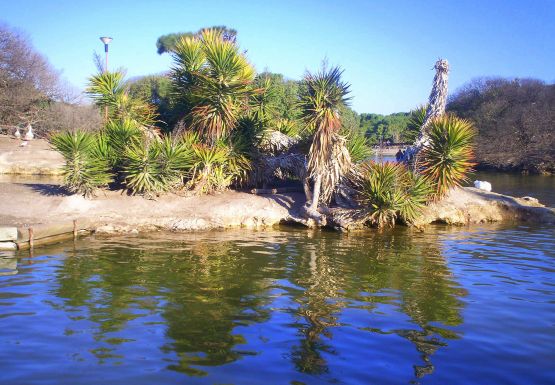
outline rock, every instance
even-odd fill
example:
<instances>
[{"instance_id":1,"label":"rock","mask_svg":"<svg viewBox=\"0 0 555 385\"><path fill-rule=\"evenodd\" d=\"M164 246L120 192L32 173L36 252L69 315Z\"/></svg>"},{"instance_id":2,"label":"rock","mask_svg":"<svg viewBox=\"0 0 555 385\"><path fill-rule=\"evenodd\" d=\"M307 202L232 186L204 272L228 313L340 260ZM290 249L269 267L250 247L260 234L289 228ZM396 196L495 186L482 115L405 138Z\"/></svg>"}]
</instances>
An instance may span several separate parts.
<instances>
[{"instance_id":1,"label":"rock","mask_svg":"<svg viewBox=\"0 0 555 385\"><path fill-rule=\"evenodd\" d=\"M438 202L433 202L423 210L422 216L413 223L418 226L436 222L454 225L461 225L494 222L517 222L540 223L555 223L555 210L535 202L481 190L474 188L467 187L452 189L448 195Z\"/></svg>"},{"instance_id":2,"label":"rock","mask_svg":"<svg viewBox=\"0 0 555 385\"><path fill-rule=\"evenodd\" d=\"M526 196L518 199L521 199L534 204L540 205L539 201L536 198L528 196Z\"/></svg>"},{"instance_id":3,"label":"rock","mask_svg":"<svg viewBox=\"0 0 555 385\"><path fill-rule=\"evenodd\" d=\"M107 225L102 225L95 228L95 233L104 235L123 234L139 234L138 229L130 226L118 224L105 224Z\"/></svg>"},{"instance_id":4,"label":"rock","mask_svg":"<svg viewBox=\"0 0 555 385\"><path fill-rule=\"evenodd\" d=\"M0 241L12 241L17 240L17 227L0 227Z\"/></svg>"}]
</instances>

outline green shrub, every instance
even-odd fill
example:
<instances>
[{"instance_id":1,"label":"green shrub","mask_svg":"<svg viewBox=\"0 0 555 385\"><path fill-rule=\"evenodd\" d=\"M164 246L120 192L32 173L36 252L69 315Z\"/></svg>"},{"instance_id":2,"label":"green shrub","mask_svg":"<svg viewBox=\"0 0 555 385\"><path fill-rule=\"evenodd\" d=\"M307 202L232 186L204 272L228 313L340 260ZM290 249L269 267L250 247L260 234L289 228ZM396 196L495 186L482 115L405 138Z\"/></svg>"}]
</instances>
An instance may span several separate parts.
<instances>
[{"instance_id":1,"label":"green shrub","mask_svg":"<svg viewBox=\"0 0 555 385\"><path fill-rule=\"evenodd\" d=\"M142 193L148 195L156 194L170 189L177 186L182 180L183 175L189 171L194 165L194 161L193 150L181 141L172 140L170 137L166 137L161 140L154 140L132 141L127 147L122 161L123 165L122 171L126 187L134 194Z\"/></svg>"},{"instance_id":2,"label":"green shrub","mask_svg":"<svg viewBox=\"0 0 555 385\"><path fill-rule=\"evenodd\" d=\"M143 137L143 133L137 124L130 120L125 119L121 121L109 121L106 125L104 132L106 136L109 149L108 152L108 157L112 166L117 168L121 168L123 156L128 148L132 143L140 143Z\"/></svg>"},{"instance_id":3,"label":"green shrub","mask_svg":"<svg viewBox=\"0 0 555 385\"><path fill-rule=\"evenodd\" d=\"M216 144L211 146L203 143L196 143L192 144L193 156L193 165L189 174L190 178L187 184L187 187L199 193L212 193L225 190L231 185L235 183L240 184L246 181L251 169L251 162L247 155L247 142L243 141L239 138L235 137L234 139L220 140Z\"/></svg>"},{"instance_id":4,"label":"green shrub","mask_svg":"<svg viewBox=\"0 0 555 385\"><path fill-rule=\"evenodd\" d=\"M364 161L371 157L373 153L369 139L361 132L350 131L346 136L346 145L350 155L352 162L356 164Z\"/></svg>"},{"instance_id":5,"label":"green shrub","mask_svg":"<svg viewBox=\"0 0 555 385\"><path fill-rule=\"evenodd\" d=\"M54 148L63 155L65 162L63 173L64 179L64 185L69 191L82 194L86 197L93 196L96 189L100 187L105 186L112 181L112 175L107 156L109 149L107 143L107 139L105 135L77 131L75 132L66 132L58 134L51 138L51 142Z\"/></svg>"},{"instance_id":6,"label":"green shrub","mask_svg":"<svg viewBox=\"0 0 555 385\"><path fill-rule=\"evenodd\" d=\"M428 197L430 189L425 179L421 176L411 173L403 164L390 162L382 163L370 162L359 165L359 175L355 183L358 194L357 200L362 209L366 221L371 225L381 228L394 225L398 218L407 223L411 223L418 216Z\"/></svg>"},{"instance_id":7,"label":"green shrub","mask_svg":"<svg viewBox=\"0 0 555 385\"><path fill-rule=\"evenodd\" d=\"M432 120L427 128L429 137L429 141L424 146L420 155L421 163L421 172L429 181L434 186L436 198L442 197L452 188L460 185L468 180L468 174L472 171L474 152L474 148L473 141L476 134L473 124L469 121L451 115L447 115Z\"/></svg>"}]
</instances>

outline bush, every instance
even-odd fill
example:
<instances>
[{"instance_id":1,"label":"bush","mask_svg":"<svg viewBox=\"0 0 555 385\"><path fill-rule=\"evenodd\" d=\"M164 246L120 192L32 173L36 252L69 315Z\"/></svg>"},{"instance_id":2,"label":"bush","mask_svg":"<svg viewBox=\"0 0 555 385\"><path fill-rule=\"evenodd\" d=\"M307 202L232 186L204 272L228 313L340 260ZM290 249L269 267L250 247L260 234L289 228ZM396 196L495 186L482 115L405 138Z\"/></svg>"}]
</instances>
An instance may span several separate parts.
<instances>
[{"instance_id":1,"label":"bush","mask_svg":"<svg viewBox=\"0 0 555 385\"><path fill-rule=\"evenodd\" d=\"M354 183L358 192L357 200L362 209L366 221L371 225L381 228L394 225L398 218L407 223L411 223L419 214L427 200L431 190L425 178L409 171L403 164L390 162L380 163L370 161L359 166L359 175Z\"/></svg>"},{"instance_id":2,"label":"bush","mask_svg":"<svg viewBox=\"0 0 555 385\"><path fill-rule=\"evenodd\" d=\"M541 173L555 172L555 85L532 79L478 79L466 85L449 99L447 110L473 122L477 126L476 159L479 167L501 170L514 170Z\"/></svg>"},{"instance_id":3,"label":"bush","mask_svg":"<svg viewBox=\"0 0 555 385\"><path fill-rule=\"evenodd\" d=\"M169 190L179 184L182 180L182 176L193 167L193 151L185 146L183 142L173 140L169 137L166 137L159 141L145 139L142 141L134 141L127 147L122 161L123 165L122 173L124 177L126 187L134 194L142 193L148 196Z\"/></svg>"},{"instance_id":4,"label":"bush","mask_svg":"<svg viewBox=\"0 0 555 385\"><path fill-rule=\"evenodd\" d=\"M108 149L106 135L77 131L72 133L68 132L61 133L52 137L51 141L54 148L64 156L66 162L63 173L64 177L64 186L69 190L76 193L82 194L86 197L92 196L97 188L105 186L112 181L112 176L109 163L106 157Z\"/></svg>"},{"instance_id":5,"label":"bush","mask_svg":"<svg viewBox=\"0 0 555 385\"><path fill-rule=\"evenodd\" d=\"M448 190L454 187L459 186L464 182L468 181L468 175L472 170L473 164L473 142L475 135L475 130L471 122L451 115L447 115L432 120L428 127L429 140L424 146L420 155L421 163L421 172L434 187L436 198L440 198L446 194Z\"/></svg>"}]
</instances>

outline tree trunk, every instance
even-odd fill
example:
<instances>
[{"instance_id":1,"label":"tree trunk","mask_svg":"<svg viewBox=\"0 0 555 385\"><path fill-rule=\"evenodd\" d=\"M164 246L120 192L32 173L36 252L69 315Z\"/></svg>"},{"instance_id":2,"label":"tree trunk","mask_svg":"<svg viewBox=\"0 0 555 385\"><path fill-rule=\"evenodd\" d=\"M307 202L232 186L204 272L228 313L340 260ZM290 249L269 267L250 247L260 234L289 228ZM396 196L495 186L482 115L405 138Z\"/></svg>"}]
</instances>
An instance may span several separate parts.
<instances>
[{"instance_id":1,"label":"tree trunk","mask_svg":"<svg viewBox=\"0 0 555 385\"><path fill-rule=\"evenodd\" d=\"M314 211L317 211L319 198L320 194L321 185L322 177L319 173L316 177L314 184L314 188L311 205L310 204L310 209Z\"/></svg>"}]
</instances>

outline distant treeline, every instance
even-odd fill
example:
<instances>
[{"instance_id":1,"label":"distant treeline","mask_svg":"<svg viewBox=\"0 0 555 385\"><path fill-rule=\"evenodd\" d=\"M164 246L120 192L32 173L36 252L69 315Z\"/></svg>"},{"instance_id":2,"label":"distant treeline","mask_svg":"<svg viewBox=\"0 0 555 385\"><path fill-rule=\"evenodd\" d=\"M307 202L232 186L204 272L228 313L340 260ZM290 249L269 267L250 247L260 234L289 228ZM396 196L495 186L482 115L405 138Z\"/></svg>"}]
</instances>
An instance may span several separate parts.
<instances>
[{"instance_id":1,"label":"distant treeline","mask_svg":"<svg viewBox=\"0 0 555 385\"><path fill-rule=\"evenodd\" d=\"M480 168L538 173L555 173L555 84L550 84L534 79L495 79L479 79L469 83L450 97L447 109L461 117L473 120L478 130L476 145L476 157Z\"/></svg>"}]
</instances>

